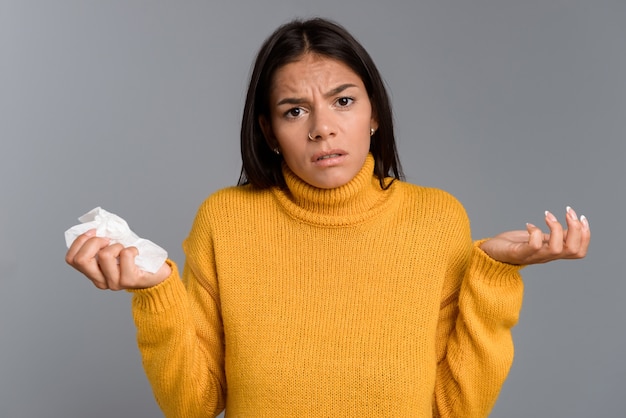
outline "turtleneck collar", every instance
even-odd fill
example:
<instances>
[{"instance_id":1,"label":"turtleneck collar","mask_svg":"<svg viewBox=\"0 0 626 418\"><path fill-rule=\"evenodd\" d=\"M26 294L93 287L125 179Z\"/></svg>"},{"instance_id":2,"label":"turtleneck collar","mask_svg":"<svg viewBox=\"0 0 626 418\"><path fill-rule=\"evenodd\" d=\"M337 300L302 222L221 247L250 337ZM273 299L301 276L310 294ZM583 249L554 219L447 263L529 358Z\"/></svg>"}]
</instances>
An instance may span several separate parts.
<instances>
[{"instance_id":1,"label":"turtleneck collar","mask_svg":"<svg viewBox=\"0 0 626 418\"><path fill-rule=\"evenodd\" d=\"M377 214L387 206L395 190L395 182L386 190L381 189L378 178L373 175L374 169L374 157L369 153L362 168L352 180L341 187L330 189L323 189L312 186L302 180L283 163L283 173L288 190L274 189L274 192L280 203L289 214L308 223L340 226L361 222Z\"/></svg>"}]
</instances>

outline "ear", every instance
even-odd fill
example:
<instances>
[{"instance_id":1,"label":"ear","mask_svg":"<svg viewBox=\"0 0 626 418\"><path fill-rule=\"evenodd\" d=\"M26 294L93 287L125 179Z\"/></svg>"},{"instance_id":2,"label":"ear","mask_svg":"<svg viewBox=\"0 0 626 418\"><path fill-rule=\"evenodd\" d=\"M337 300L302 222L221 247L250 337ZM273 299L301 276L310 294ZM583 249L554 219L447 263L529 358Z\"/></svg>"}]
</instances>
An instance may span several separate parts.
<instances>
[{"instance_id":1,"label":"ear","mask_svg":"<svg viewBox=\"0 0 626 418\"><path fill-rule=\"evenodd\" d=\"M260 115L258 120L262 131L265 138L266 142L271 149L273 149L277 146L277 142L273 134L270 121L264 115Z\"/></svg>"},{"instance_id":2,"label":"ear","mask_svg":"<svg viewBox=\"0 0 626 418\"><path fill-rule=\"evenodd\" d=\"M374 115L371 117L370 124L370 128L374 129L374 131L377 131L378 129L378 123L377 119Z\"/></svg>"}]
</instances>

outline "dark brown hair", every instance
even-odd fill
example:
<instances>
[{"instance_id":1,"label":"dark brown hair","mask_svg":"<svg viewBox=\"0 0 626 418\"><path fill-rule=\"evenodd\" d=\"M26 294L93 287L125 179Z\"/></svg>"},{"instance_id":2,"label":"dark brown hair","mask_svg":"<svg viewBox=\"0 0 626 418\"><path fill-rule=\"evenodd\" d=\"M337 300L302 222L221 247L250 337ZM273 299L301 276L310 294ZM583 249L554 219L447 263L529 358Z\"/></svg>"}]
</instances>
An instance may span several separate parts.
<instances>
[{"instance_id":1,"label":"dark brown hair","mask_svg":"<svg viewBox=\"0 0 626 418\"><path fill-rule=\"evenodd\" d=\"M273 152L265 138L259 122L260 115L270 119L269 99L273 76L278 69L301 58L305 53L312 53L338 60L353 70L363 81L371 103L373 113L378 123L378 129L371 138L370 151L374 155L375 165L374 172L383 188L387 188L391 182L385 182L386 176L401 180L403 176L396 148L393 127L393 118L389 98L381 77L373 61L367 52L355 38L343 27L326 19L315 18L308 20L295 20L279 27L263 44L256 58L251 77L244 108L241 129L241 151L243 164L238 185L251 184L257 188L284 187L285 183L282 173L282 157Z\"/></svg>"}]
</instances>

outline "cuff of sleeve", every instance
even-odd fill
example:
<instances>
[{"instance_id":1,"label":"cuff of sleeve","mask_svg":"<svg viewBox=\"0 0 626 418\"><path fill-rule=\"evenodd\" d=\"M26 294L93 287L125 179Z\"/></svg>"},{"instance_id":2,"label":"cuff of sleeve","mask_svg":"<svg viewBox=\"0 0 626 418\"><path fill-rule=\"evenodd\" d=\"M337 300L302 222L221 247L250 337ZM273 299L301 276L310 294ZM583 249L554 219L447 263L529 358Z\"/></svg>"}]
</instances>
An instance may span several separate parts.
<instances>
[{"instance_id":1,"label":"cuff of sleeve","mask_svg":"<svg viewBox=\"0 0 626 418\"><path fill-rule=\"evenodd\" d=\"M171 268L171 274L166 280L150 288L129 290L133 295L132 303L135 308L150 313L157 313L165 311L174 306L184 303L186 296L186 292L183 284L180 278L177 266L174 262L168 259L166 262Z\"/></svg>"},{"instance_id":2,"label":"cuff of sleeve","mask_svg":"<svg viewBox=\"0 0 626 418\"><path fill-rule=\"evenodd\" d=\"M480 245L488 239L484 239L475 242L473 247L472 260L470 270L475 271L479 271L483 273L480 277L486 282L493 286L510 286L518 284L521 280L520 270L524 268L524 265L517 265L500 262L492 258L480 248Z\"/></svg>"}]
</instances>

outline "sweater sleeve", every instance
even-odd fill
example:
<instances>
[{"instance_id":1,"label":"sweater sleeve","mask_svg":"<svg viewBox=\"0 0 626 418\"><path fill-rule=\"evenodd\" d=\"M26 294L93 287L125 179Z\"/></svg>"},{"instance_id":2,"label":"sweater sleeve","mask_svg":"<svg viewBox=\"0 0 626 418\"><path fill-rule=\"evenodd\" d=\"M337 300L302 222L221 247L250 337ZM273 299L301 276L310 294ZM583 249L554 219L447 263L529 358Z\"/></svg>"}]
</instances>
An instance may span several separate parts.
<instances>
[{"instance_id":1,"label":"sweater sleeve","mask_svg":"<svg viewBox=\"0 0 626 418\"><path fill-rule=\"evenodd\" d=\"M493 407L513 361L513 346L511 329L517 322L522 303L523 285L519 271L521 267L498 262L492 259L479 248L480 241L472 245L470 240L466 260L457 263L456 272L460 280L460 285L443 295L440 311L437 335L437 374L433 410L433 417L486 417Z\"/></svg>"},{"instance_id":2,"label":"sweater sleeve","mask_svg":"<svg viewBox=\"0 0 626 418\"><path fill-rule=\"evenodd\" d=\"M144 368L158 403L166 417L196 417L217 416L224 408L226 387L224 371L224 354L223 331L214 271L211 240L204 217L199 213L190 234L184 245L187 258L181 282L175 263L168 261L172 268L172 275L164 282L152 288L134 291L132 306L137 332L138 345L142 356Z\"/></svg>"}]
</instances>

